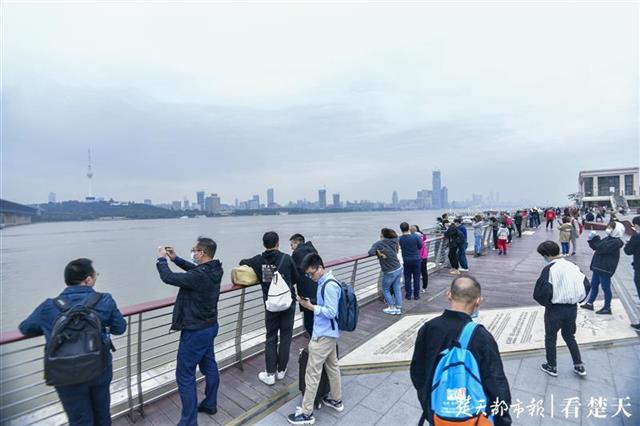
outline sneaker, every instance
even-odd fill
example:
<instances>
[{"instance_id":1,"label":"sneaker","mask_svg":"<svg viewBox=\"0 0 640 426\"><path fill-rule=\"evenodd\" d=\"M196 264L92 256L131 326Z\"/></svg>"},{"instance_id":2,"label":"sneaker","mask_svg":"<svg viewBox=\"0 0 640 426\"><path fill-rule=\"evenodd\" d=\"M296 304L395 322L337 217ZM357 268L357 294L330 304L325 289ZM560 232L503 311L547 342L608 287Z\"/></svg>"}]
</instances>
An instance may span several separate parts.
<instances>
[{"instance_id":1,"label":"sneaker","mask_svg":"<svg viewBox=\"0 0 640 426\"><path fill-rule=\"evenodd\" d=\"M330 407L339 412L341 412L344 410L344 406L342 400L334 400L327 397L322 398L322 402L325 406Z\"/></svg>"},{"instance_id":2,"label":"sneaker","mask_svg":"<svg viewBox=\"0 0 640 426\"><path fill-rule=\"evenodd\" d=\"M581 308L593 311L594 309L593 304L587 302L579 306L581 307Z\"/></svg>"},{"instance_id":3,"label":"sneaker","mask_svg":"<svg viewBox=\"0 0 640 426\"><path fill-rule=\"evenodd\" d=\"M426 294L426 288L425 290L424 288L420 290L420 293L424 294L425 292Z\"/></svg>"},{"instance_id":4,"label":"sneaker","mask_svg":"<svg viewBox=\"0 0 640 426\"><path fill-rule=\"evenodd\" d=\"M210 408L201 404L197 406L197 411L205 413L209 415L215 415L217 412L217 408Z\"/></svg>"},{"instance_id":5,"label":"sneaker","mask_svg":"<svg viewBox=\"0 0 640 426\"><path fill-rule=\"evenodd\" d=\"M420 300L420 296L419 295L415 295L417 296L414 296L414 300Z\"/></svg>"},{"instance_id":6,"label":"sneaker","mask_svg":"<svg viewBox=\"0 0 640 426\"><path fill-rule=\"evenodd\" d=\"M396 310L396 309L392 307L388 307L383 309L383 313L391 315L394 315Z\"/></svg>"},{"instance_id":7,"label":"sneaker","mask_svg":"<svg viewBox=\"0 0 640 426\"><path fill-rule=\"evenodd\" d=\"M259 380L268 385L273 385L275 384L276 376L275 374L269 374L265 371L261 371L258 375Z\"/></svg>"},{"instance_id":8,"label":"sneaker","mask_svg":"<svg viewBox=\"0 0 640 426\"><path fill-rule=\"evenodd\" d=\"M610 308L603 307L598 311L596 311L596 315L597 314L611 315L612 313Z\"/></svg>"},{"instance_id":9,"label":"sneaker","mask_svg":"<svg viewBox=\"0 0 640 426\"><path fill-rule=\"evenodd\" d=\"M631 327L638 331L640 331L640 323L636 323L638 324L630 324Z\"/></svg>"},{"instance_id":10,"label":"sneaker","mask_svg":"<svg viewBox=\"0 0 640 426\"><path fill-rule=\"evenodd\" d=\"M571 255L571 256L575 256L576 254L576 252L572 252Z\"/></svg>"},{"instance_id":11,"label":"sneaker","mask_svg":"<svg viewBox=\"0 0 640 426\"><path fill-rule=\"evenodd\" d=\"M467 268L459 268L459 271L462 272L467 272L470 270Z\"/></svg>"},{"instance_id":12,"label":"sneaker","mask_svg":"<svg viewBox=\"0 0 640 426\"><path fill-rule=\"evenodd\" d=\"M541 369L548 374L553 377L558 377L557 368L553 366L551 366L547 363L545 363L541 365Z\"/></svg>"},{"instance_id":13,"label":"sneaker","mask_svg":"<svg viewBox=\"0 0 640 426\"><path fill-rule=\"evenodd\" d=\"M411 300L412 299L410 295L405 295L405 299L407 300Z\"/></svg>"},{"instance_id":14,"label":"sneaker","mask_svg":"<svg viewBox=\"0 0 640 426\"><path fill-rule=\"evenodd\" d=\"M586 371L584 365L580 364L581 365L574 365L574 370L573 368L574 373L580 376L586 376Z\"/></svg>"},{"instance_id":15,"label":"sneaker","mask_svg":"<svg viewBox=\"0 0 640 426\"><path fill-rule=\"evenodd\" d=\"M393 314L396 315L402 315L402 309L400 308L396 308Z\"/></svg>"},{"instance_id":16,"label":"sneaker","mask_svg":"<svg viewBox=\"0 0 640 426\"><path fill-rule=\"evenodd\" d=\"M457 269L453 269L448 273L455 275L459 275L460 273L461 272Z\"/></svg>"},{"instance_id":17,"label":"sneaker","mask_svg":"<svg viewBox=\"0 0 640 426\"><path fill-rule=\"evenodd\" d=\"M315 418L312 413L308 415L303 413L301 407L296 407L295 413L288 415L287 419L290 424L299 425L311 425L315 424Z\"/></svg>"},{"instance_id":18,"label":"sneaker","mask_svg":"<svg viewBox=\"0 0 640 426\"><path fill-rule=\"evenodd\" d=\"M500 251L499 250L498 255L502 255L502 251Z\"/></svg>"},{"instance_id":19,"label":"sneaker","mask_svg":"<svg viewBox=\"0 0 640 426\"><path fill-rule=\"evenodd\" d=\"M285 371L277 371L276 375L276 379L279 380L283 380L285 378L287 369L283 370Z\"/></svg>"}]
</instances>

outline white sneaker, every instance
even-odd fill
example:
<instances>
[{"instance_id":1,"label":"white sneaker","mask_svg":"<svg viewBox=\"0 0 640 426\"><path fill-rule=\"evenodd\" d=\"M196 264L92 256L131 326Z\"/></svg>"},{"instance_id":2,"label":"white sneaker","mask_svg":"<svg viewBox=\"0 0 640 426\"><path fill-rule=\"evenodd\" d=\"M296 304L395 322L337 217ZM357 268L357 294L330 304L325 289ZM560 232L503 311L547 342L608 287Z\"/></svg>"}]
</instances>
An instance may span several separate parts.
<instances>
[{"instance_id":1,"label":"white sneaker","mask_svg":"<svg viewBox=\"0 0 640 426\"><path fill-rule=\"evenodd\" d=\"M383 313L391 315L394 315L396 309L392 307L386 307L388 308L383 309Z\"/></svg>"},{"instance_id":2,"label":"white sneaker","mask_svg":"<svg viewBox=\"0 0 640 426\"><path fill-rule=\"evenodd\" d=\"M402 315L402 310L401 308L397 308L395 309L393 314L396 315Z\"/></svg>"},{"instance_id":3,"label":"white sneaker","mask_svg":"<svg viewBox=\"0 0 640 426\"><path fill-rule=\"evenodd\" d=\"M470 269L464 268L459 268L459 271L468 272L469 270Z\"/></svg>"},{"instance_id":4,"label":"white sneaker","mask_svg":"<svg viewBox=\"0 0 640 426\"><path fill-rule=\"evenodd\" d=\"M258 376L259 380L268 385L273 385L275 384L276 376L275 374L270 375L265 371L258 373Z\"/></svg>"},{"instance_id":5,"label":"white sneaker","mask_svg":"<svg viewBox=\"0 0 640 426\"><path fill-rule=\"evenodd\" d=\"M277 371L276 375L276 379L279 380L283 380L285 378L287 369L283 370L285 371Z\"/></svg>"},{"instance_id":6,"label":"white sneaker","mask_svg":"<svg viewBox=\"0 0 640 426\"><path fill-rule=\"evenodd\" d=\"M424 294L425 292L426 294L426 289L422 288L420 291L420 293Z\"/></svg>"}]
</instances>

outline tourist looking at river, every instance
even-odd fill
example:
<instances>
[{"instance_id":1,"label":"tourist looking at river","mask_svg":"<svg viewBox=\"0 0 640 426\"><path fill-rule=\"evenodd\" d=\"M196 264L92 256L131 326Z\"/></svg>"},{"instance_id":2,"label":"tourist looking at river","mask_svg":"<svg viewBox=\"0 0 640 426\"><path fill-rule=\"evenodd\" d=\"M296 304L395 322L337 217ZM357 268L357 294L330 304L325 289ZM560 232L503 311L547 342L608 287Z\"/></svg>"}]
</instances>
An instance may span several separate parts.
<instances>
[{"instance_id":1,"label":"tourist looking at river","mask_svg":"<svg viewBox=\"0 0 640 426\"><path fill-rule=\"evenodd\" d=\"M422 246L420 252L421 263L420 266L420 270L422 281L422 286L421 293L426 293L429 278L428 273L428 236L421 231L418 225L413 225L410 227L411 233L414 233L420 237L422 242Z\"/></svg>"},{"instance_id":2,"label":"tourist looking at river","mask_svg":"<svg viewBox=\"0 0 640 426\"><path fill-rule=\"evenodd\" d=\"M624 247L624 252L628 255L634 256L632 264L634 271L634 282L638 297L640 297L640 216L635 216L632 221L633 227L636 233L629 240ZM630 326L637 330L640 330L640 323L635 323Z\"/></svg>"},{"instance_id":3,"label":"tourist looking at river","mask_svg":"<svg viewBox=\"0 0 640 426\"><path fill-rule=\"evenodd\" d=\"M421 263L420 252L422 245L422 241L419 236L410 232L410 225L406 222L401 222L400 227L402 234L399 239L399 243L401 248L402 254L404 274L405 292L405 296L407 300L420 300L420 265Z\"/></svg>"},{"instance_id":4,"label":"tourist looking at river","mask_svg":"<svg viewBox=\"0 0 640 426\"><path fill-rule=\"evenodd\" d=\"M287 368L295 318L295 305L296 295L294 286L298 283L298 270L292 258L279 250L279 237L277 233L271 231L264 234L262 240L265 251L249 259L240 260L240 265L248 265L254 270L262 288L264 301L267 301L272 280L277 272L285 281L291 294L291 303L288 308L280 311L271 311L265 306L265 326L266 330L265 353L266 370L258 374L259 380L268 385L274 385L277 379L282 381L285 377Z\"/></svg>"},{"instance_id":5,"label":"tourist looking at river","mask_svg":"<svg viewBox=\"0 0 640 426\"><path fill-rule=\"evenodd\" d=\"M484 223L481 215L478 214L473 217L474 244L474 257L482 256L482 236Z\"/></svg>"},{"instance_id":6,"label":"tourist looking at river","mask_svg":"<svg viewBox=\"0 0 640 426\"><path fill-rule=\"evenodd\" d=\"M498 231L500 226L499 222L496 217L492 216L489 220L492 232L493 242L494 246L493 250L497 250L498 248Z\"/></svg>"},{"instance_id":7,"label":"tourist looking at river","mask_svg":"<svg viewBox=\"0 0 640 426\"><path fill-rule=\"evenodd\" d=\"M67 286L56 298L44 300L19 326L20 332L27 337L44 335L46 348L50 343L54 327L62 311L87 306L99 317L102 327L101 334L105 361L102 369L95 372L89 371L70 372L69 377L55 377L70 384L63 385L49 382L52 375L45 367L45 378L49 379L46 383L54 385L71 426L100 425L111 425L110 400L110 385L113 375L110 334L119 335L125 332L127 324L110 293L97 293L94 289L98 275L94 268L90 259L82 258L67 263L64 272L64 279ZM79 376L94 375L86 381L77 382ZM76 367L70 364L70 368Z\"/></svg>"},{"instance_id":8,"label":"tourist looking at river","mask_svg":"<svg viewBox=\"0 0 640 426\"><path fill-rule=\"evenodd\" d=\"M177 354L176 377L182 408L179 426L190 426L197 425L197 411L213 415L217 414L217 393L219 385L219 372L214 351L214 341L219 329L217 312L223 270L220 261L214 259L217 248L216 242L210 238L199 237L191 249L191 261L187 261L177 256L175 249L170 246L158 247L156 264L161 280L165 283L179 288L174 304L171 330L181 331ZM197 365L205 378L205 397L198 405L195 372ZM179 267L186 272L172 272L168 265L167 257Z\"/></svg>"},{"instance_id":9,"label":"tourist looking at river","mask_svg":"<svg viewBox=\"0 0 640 426\"><path fill-rule=\"evenodd\" d=\"M455 218L454 222L458 232L464 237L459 239L459 243L462 243L458 247L458 257L459 271L468 271L468 263L466 255L466 251L468 246L468 242L467 231L466 226L462 222L462 218Z\"/></svg>"},{"instance_id":10,"label":"tourist looking at river","mask_svg":"<svg viewBox=\"0 0 640 426\"><path fill-rule=\"evenodd\" d=\"M377 256L383 273L382 284L383 295L388 306L383 309L383 313L391 315L400 315L402 312L402 299L401 280L403 272L403 268L398 258L399 246L397 233L393 230L388 228L382 228L380 235L380 239L373 244L367 253L371 256ZM390 293L393 289L393 295Z\"/></svg>"},{"instance_id":11,"label":"tourist looking at river","mask_svg":"<svg viewBox=\"0 0 640 426\"><path fill-rule=\"evenodd\" d=\"M308 297L314 304L317 290L317 283L305 276L304 271L301 270L303 258L307 255L313 253L317 254L317 250L313 245L311 241L306 241L303 235L296 233L289 239L292 252L291 256L298 270L297 294L302 297ZM303 313L303 325L309 337L311 336L313 328L313 313L300 305L301 312Z\"/></svg>"},{"instance_id":12,"label":"tourist looking at river","mask_svg":"<svg viewBox=\"0 0 640 426\"><path fill-rule=\"evenodd\" d=\"M590 247L594 252L591 263L590 268L592 272L591 285L592 283L591 291L587 302L580 307L589 310L595 310L593 305L598 294L598 290L601 284L604 295L604 306L595 314L612 314L610 305L612 297L611 288L611 278L614 274L619 262L620 250L624 244L621 238L624 234L625 230L624 226L618 222L612 222L607 225L605 232L607 236L603 239L593 231L589 232L588 243Z\"/></svg>"}]
</instances>

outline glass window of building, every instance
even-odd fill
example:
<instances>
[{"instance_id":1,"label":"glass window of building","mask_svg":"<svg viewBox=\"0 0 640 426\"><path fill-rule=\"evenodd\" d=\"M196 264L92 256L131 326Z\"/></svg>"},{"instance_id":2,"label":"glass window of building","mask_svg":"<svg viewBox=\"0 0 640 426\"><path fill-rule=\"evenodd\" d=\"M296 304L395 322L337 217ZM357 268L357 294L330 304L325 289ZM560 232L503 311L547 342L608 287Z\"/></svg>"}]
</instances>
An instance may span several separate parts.
<instances>
[{"instance_id":1,"label":"glass window of building","mask_svg":"<svg viewBox=\"0 0 640 426\"><path fill-rule=\"evenodd\" d=\"M612 195L611 188L613 188L613 194L619 194L620 188L620 181L619 176L602 176L598 177L598 196L607 196Z\"/></svg>"},{"instance_id":2,"label":"glass window of building","mask_svg":"<svg viewBox=\"0 0 640 426\"><path fill-rule=\"evenodd\" d=\"M624 180L625 187L624 190L625 195L635 195L635 192L633 184L633 175L625 175Z\"/></svg>"},{"instance_id":3,"label":"glass window of building","mask_svg":"<svg viewBox=\"0 0 640 426\"><path fill-rule=\"evenodd\" d=\"M593 186L594 180L593 182L593 177L585 177L583 182L584 188L584 192L585 196L593 196Z\"/></svg>"}]
</instances>

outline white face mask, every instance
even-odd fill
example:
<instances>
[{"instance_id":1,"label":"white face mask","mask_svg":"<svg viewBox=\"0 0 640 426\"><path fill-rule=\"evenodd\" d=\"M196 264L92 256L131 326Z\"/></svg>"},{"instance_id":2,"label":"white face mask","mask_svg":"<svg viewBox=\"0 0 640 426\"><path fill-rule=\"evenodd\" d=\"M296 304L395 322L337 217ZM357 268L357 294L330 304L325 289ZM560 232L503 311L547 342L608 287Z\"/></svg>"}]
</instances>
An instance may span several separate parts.
<instances>
[{"instance_id":1,"label":"white face mask","mask_svg":"<svg viewBox=\"0 0 640 426\"><path fill-rule=\"evenodd\" d=\"M195 252L191 252L190 259L191 263L193 263L197 265L198 264L197 259L195 255Z\"/></svg>"},{"instance_id":2,"label":"white face mask","mask_svg":"<svg viewBox=\"0 0 640 426\"><path fill-rule=\"evenodd\" d=\"M605 231L606 234L609 235L611 234L613 230L610 228L606 228Z\"/></svg>"}]
</instances>

